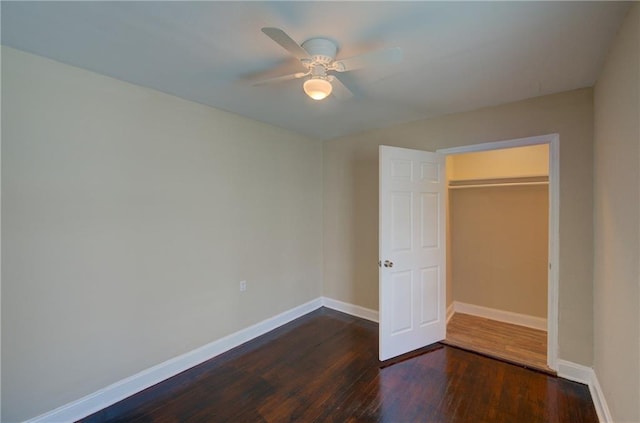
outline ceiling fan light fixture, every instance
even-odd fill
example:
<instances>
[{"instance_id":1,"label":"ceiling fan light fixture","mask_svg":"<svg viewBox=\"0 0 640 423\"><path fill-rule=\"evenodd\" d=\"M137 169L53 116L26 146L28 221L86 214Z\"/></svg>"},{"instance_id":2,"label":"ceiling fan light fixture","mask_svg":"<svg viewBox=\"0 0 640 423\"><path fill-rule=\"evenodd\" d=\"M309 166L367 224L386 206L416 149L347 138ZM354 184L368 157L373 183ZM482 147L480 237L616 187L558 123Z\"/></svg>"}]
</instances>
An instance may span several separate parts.
<instances>
[{"instance_id":1,"label":"ceiling fan light fixture","mask_svg":"<svg viewBox=\"0 0 640 423\"><path fill-rule=\"evenodd\" d=\"M311 98L315 100L321 100L325 98L331 94L333 88L331 84L328 80L321 78L312 78L305 81L303 85L303 88L306 94Z\"/></svg>"}]
</instances>

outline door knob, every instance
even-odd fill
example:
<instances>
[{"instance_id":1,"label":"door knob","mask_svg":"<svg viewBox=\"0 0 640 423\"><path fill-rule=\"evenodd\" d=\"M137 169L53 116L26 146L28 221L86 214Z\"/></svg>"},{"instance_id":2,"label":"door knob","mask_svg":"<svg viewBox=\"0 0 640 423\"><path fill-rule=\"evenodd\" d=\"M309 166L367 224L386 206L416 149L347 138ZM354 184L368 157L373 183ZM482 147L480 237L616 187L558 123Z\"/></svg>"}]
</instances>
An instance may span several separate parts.
<instances>
[{"instance_id":1,"label":"door knob","mask_svg":"<svg viewBox=\"0 0 640 423\"><path fill-rule=\"evenodd\" d=\"M389 260L385 260L384 262L384 266L389 268L393 267L393 262Z\"/></svg>"}]
</instances>

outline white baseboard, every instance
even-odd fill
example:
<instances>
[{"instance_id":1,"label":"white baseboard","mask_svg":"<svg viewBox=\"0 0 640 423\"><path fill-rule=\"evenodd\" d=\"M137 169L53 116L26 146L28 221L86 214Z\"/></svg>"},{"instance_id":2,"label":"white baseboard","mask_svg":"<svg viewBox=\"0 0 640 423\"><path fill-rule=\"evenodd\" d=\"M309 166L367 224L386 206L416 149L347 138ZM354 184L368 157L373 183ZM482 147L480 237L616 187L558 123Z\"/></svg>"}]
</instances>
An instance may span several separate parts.
<instances>
[{"instance_id":1,"label":"white baseboard","mask_svg":"<svg viewBox=\"0 0 640 423\"><path fill-rule=\"evenodd\" d=\"M322 297L322 305L326 307L358 317L375 322L379 322L379 315L378 311L370 309L356 305L348 303L326 297Z\"/></svg>"},{"instance_id":2,"label":"white baseboard","mask_svg":"<svg viewBox=\"0 0 640 423\"><path fill-rule=\"evenodd\" d=\"M540 330L547 331L547 319L538 317L506 311L470 304L457 301L453 301L453 306L454 312L473 315L507 323L514 324Z\"/></svg>"},{"instance_id":3,"label":"white baseboard","mask_svg":"<svg viewBox=\"0 0 640 423\"><path fill-rule=\"evenodd\" d=\"M558 366L558 371L557 369L558 376L569 380L581 383L588 385L592 378L593 369L589 367L575 363L560 359L559 358L557 362Z\"/></svg>"},{"instance_id":4,"label":"white baseboard","mask_svg":"<svg viewBox=\"0 0 640 423\"><path fill-rule=\"evenodd\" d=\"M323 304L323 298L318 298L313 300L208 344L159 364L115 383L91 394L27 421L29 423L76 421L105 408L117 402L199 364L246 342L281 326L314 310L320 308Z\"/></svg>"},{"instance_id":5,"label":"white baseboard","mask_svg":"<svg viewBox=\"0 0 640 423\"><path fill-rule=\"evenodd\" d=\"M602 423L613 423L613 419L609 409L603 392L596 375L595 371L592 370L592 377L591 382L589 386L590 391L599 420Z\"/></svg>"},{"instance_id":6,"label":"white baseboard","mask_svg":"<svg viewBox=\"0 0 640 423\"><path fill-rule=\"evenodd\" d=\"M70 421L77 421L173 376L268 332L323 306L378 323L378 312L374 310L325 297L320 297L201 347L152 367L115 383L91 394L27 421L27 423L36 423ZM558 376L588 385L600 422L604 423L613 421L604 396L595 373L591 368L563 360L558 360ZM447 309L447 322L455 311L504 321L506 320L495 317L494 309L480 307L454 301ZM495 310L500 313L517 314Z\"/></svg>"},{"instance_id":7,"label":"white baseboard","mask_svg":"<svg viewBox=\"0 0 640 423\"><path fill-rule=\"evenodd\" d=\"M448 324L454 313L455 312L454 308L454 304L453 302L447 307L446 312L446 323Z\"/></svg>"},{"instance_id":8,"label":"white baseboard","mask_svg":"<svg viewBox=\"0 0 640 423\"><path fill-rule=\"evenodd\" d=\"M558 376L570 380L588 385L589 389L596 411L598 418L601 423L608 423L613 422L613 420L595 372L592 368L564 360L559 359L557 362L558 366Z\"/></svg>"}]
</instances>

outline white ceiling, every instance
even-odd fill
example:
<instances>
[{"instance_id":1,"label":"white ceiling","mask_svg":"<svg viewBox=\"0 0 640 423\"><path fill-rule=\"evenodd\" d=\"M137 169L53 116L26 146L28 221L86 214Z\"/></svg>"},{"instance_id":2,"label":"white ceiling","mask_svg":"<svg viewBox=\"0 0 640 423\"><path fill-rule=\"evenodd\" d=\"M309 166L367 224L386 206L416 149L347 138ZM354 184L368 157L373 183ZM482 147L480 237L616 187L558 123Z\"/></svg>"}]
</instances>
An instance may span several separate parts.
<instances>
[{"instance_id":1,"label":"white ceiling","mask_svg":"<svg viewBox=\"0 0 640 423\"><path fill-rule=\"evenodd\" d=\"M449 113L459 112L594 85L610 44L630 4L619 2L204 2L2 2L2 44L269 123L324 140L346 134ZM280 27L299 43L318 35L337 41L339 59L386 47L401 47L404 58L402 64L341 74L342 80L357 95L343 102L331 97L318 103L304 96L301 79L268 86L253 86L246 78L300 72L299 64L260 31L264 26Z\"/></svg>"}]
</instances>

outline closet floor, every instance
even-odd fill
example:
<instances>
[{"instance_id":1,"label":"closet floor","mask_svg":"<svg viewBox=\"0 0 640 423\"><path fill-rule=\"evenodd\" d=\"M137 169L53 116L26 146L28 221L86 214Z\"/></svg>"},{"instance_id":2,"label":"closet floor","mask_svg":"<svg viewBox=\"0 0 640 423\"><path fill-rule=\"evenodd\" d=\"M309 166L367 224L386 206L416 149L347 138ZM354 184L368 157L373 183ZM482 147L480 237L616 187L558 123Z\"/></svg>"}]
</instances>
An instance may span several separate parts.
<instances>
[{"instance_id":1,"label":"closet floor","mask_svg":"<svg viewBox=\"0 0 640 423\"><path fill-rule=\"evenodd\" d=\"M447 326L447 337L445 343L449 345L465 349L548 373L555 374L553 370L547 367L547 333L544 331L460 313L455 313L451 318Z\"/></svg>"}]
</instances>

